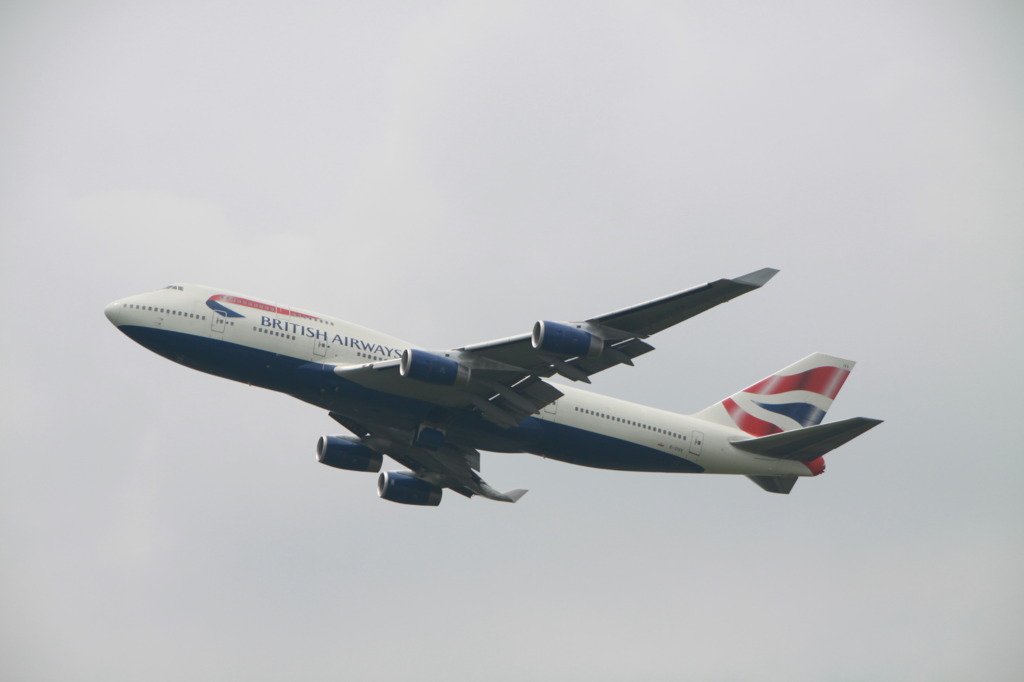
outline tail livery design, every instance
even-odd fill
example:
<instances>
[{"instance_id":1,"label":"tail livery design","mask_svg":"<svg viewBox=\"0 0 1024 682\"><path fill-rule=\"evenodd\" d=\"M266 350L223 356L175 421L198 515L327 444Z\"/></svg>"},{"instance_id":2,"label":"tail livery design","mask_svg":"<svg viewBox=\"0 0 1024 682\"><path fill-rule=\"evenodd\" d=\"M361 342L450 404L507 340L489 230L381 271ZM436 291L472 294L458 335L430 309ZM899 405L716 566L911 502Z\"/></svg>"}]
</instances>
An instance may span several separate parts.
<instances>
[{"instance_id":1,"label":"tail livery design","mask_svg":"<svg viewBox=\"0 0 1024 682\"><path fill-rule=\"evenodd\" d=\"M879 424L880 420L859 417L826 424L821 422L854 366L855 362L819 353L815 353L696 414L698 418L738 429L752 437L731 440L733 446L745 452L775 459L802 462L815 477L825 471L823 455ZM788 494L798 478L790 474L774 476L752 475L748 477L769 492Z\"/></svg>"},{"instance_id":2,"label":"tail livery design","mask_svg":"<svg viewBox=\"0 0 1024 682\"><path fill-rule=\"evenodd\" d=\"M738 428L751 436L760 437L820 424L856 362L819 353L815 353L744 389L695 415L700 418L717 423Z\"/></svg>"}]
</instances>

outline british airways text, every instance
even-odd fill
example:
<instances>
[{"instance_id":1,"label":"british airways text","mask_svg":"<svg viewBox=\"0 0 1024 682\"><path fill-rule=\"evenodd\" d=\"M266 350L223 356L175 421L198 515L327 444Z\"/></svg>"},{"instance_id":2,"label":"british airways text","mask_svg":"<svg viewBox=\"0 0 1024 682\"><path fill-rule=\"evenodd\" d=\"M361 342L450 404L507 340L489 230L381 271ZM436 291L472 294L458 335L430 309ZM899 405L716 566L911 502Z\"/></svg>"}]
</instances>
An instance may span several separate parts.
<instances>
[{"instance_id":1,"label":"british airways text","mask_svg":"<svg viewBox=\"0 0 1024 682\"><path fill-rule=\"evenodd\" d=\"M261 316L261 325L284 332L314 339L320 339L327 342L361 350L365 352L388 357L399 358L402 353L401 349L397 349L351 337L338 334L331 335L326 331L293 322L265 316Z\"/></svg>"}]
</instances>

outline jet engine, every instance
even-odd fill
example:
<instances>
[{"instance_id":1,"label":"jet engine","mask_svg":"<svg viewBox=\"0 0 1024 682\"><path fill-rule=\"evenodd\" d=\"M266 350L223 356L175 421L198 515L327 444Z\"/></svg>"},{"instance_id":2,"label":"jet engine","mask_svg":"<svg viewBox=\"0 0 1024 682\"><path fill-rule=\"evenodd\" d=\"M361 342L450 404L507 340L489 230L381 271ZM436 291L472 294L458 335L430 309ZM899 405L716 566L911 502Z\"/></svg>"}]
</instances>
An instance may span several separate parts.
<instances>
[{"instance_id":1,"label":"jet engine","mask_svg":"<svg viewBox=\"0 0 1024 682\"><path fill-rule=\"evenodd\" d=\"M471 372L469 368L452 359L421 350L407 349L402 352L399 369L401 376L428 383L450 386L465 386L469 383Z\"/></svg>"},{"instance_id":2,"label":"jet engine","mask_svg":"<svg viewBox=\"0 0 1024 682\"><path fill-rule=\"evenodd\" d=\"M382 465L382 455L365 445L357 437L325 435L319 438L317 445L317 458L320 463L340 469L368 472L378 472Z\"/></svg>"},{"instance_id":3,"label":"jet engine","mask_svg":"<svg viewBox=\"0 0 1024 682\"><path fill-rule=\"evenodd\" d=\"M425 506L439 506L442 495L442 489L408 473L391 471L381 473L378 478L377 488L380 497L390 501L403 504Z\"/></svg>"},{"instance_id":4,"label":"jet engine","mask_svg":"<svg viewBox=\"0 0 1024 682\"><path fill-rule=\"evenodd\" d=\"M581 357L592 358L600 355L603 350L603 340L587 331L568 324L548 321L539 321L534 324L531 339L533 348L568 357Z\"/></svg>"}]
</instances>

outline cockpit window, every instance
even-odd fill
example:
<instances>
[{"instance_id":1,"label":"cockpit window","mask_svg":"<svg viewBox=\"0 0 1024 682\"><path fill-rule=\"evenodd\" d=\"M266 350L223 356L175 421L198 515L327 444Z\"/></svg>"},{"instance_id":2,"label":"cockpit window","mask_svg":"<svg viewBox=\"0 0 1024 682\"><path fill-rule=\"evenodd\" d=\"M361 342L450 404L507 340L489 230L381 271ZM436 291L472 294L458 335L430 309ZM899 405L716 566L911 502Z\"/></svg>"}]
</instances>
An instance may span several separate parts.
<instances>
[{"instance_id":1,"label":"cockpit window","mask_svg":"<svg viewBox=\"0 0 1024 682\"><path fill-rule=\"evenodd\" d=\"M184 291L183 287L179 285L169 285L164 288L173 290Z\"/></svg>"}]
</instances>

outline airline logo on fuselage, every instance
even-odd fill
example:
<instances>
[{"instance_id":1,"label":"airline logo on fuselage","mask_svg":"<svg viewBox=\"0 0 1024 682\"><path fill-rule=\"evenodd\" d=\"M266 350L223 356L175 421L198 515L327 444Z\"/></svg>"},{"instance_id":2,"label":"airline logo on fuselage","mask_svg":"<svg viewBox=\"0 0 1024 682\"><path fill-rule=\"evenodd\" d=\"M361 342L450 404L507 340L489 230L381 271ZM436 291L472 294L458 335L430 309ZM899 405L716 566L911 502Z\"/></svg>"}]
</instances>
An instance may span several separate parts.
<instances>
[{"instance_id":1,"label":"airline logo on fuselage","mask_svg":"<svg viewBox=\"0 0 1024 682\"><path fill-rule=\"evenodd\" d=\"M245 316L227 305L244 307L268 313L260 316L260 326L280 332L322 341L328 344L340 345L387 358L399 358L403 349L385 346L379 343L339 334L332 334L325 330L294 321L295 318L302 321L318 322L323 323L322 319L308 314L231 295L221 294L207 298L206 305L217 314L229 318L241 318Z\"/></svg>"},{"instance_id":2,"label":"airline logo on fuselage","mask_svg":"<svg viewBox=\"0 0 1024 682\"><path fill-rule=\"evenodd\" d=\"M206 305L216 313L225 317L240 318L245 316L223 304L225 303L265 311L280 315L310 320L321 321L319 318L303 313L235 296L222 294L212 296L206 301Z\"/></svg>"}]
</instances>

